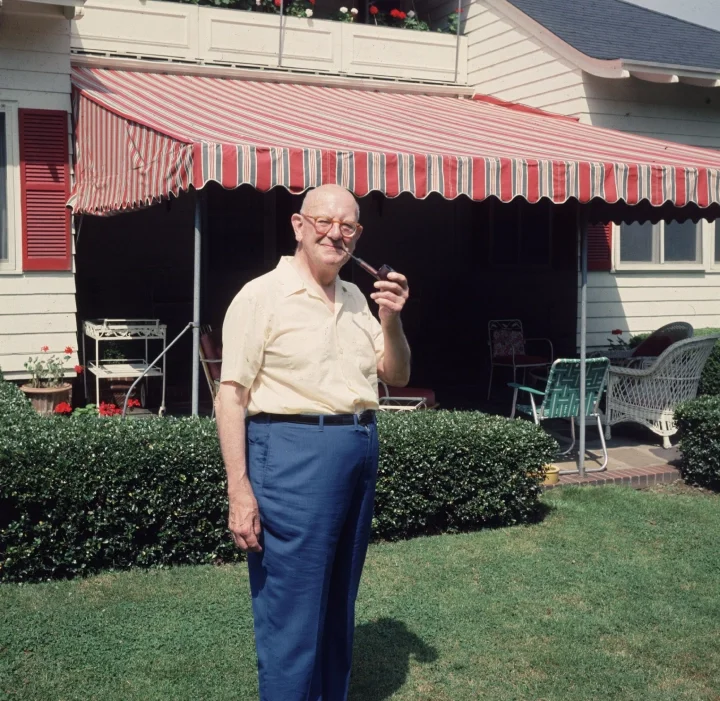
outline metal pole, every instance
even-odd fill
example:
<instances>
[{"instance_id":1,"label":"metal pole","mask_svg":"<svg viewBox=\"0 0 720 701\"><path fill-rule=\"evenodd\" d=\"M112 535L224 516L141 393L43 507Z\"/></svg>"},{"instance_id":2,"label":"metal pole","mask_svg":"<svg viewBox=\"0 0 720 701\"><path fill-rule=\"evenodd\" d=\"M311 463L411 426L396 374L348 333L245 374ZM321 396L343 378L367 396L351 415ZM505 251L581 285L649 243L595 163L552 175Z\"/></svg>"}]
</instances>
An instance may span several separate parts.
<instances>
[{"instance_id":1,"label":"metal pole","mask_svg":"<svg viewBox=\"0 0 720 701\"><path fill-rule=\"evenodd\" d=\"M586 418L585 414L586 392L586 364L587 342L587 230L587 218L579 205L578 210L578 224L580 247L580 259L581 281L580 304L581 308L580 331L580 407L579 417L580 421L578 466L579 474L581 478L585 476Z\"/></svg>"},{"instance_id":2,"label":"metal pole","mask_svg":"<svg viewBox=\"0 0 720 701\"><path fill-rule=\"evenodd\" d=\"M156 364L162 359L164 360L166 354L175 343L177 343L187 330L193 327L193 322L189 322L171 343L164 347L162 352L150 363L146 367L142 374L138 376L130 387L126 395L123 407L123 411L121 417L123 420L126 416L129 399L134 389L137 385L152 369L156 368ZM163 395L163 407L164 405L164 393Z\"/></svg>"},{"instance_id":3,"label":"metal pole","mask_svg":"<svg viewBox=\"0 0 720 701\"><path fill-rule=\"evenodd\" d=\"M454 81L456 84L458 79L459 65L459 57L460 35L461 16L462 8L462 0L458 0L457 10L456 8L457 16L456 41L455 71L454 69Z\"/></svg>"},{"instance_id":4,"label":"metal pole","mask_svg":"<svg viewBox=\"0 0 720 701\"><path fill-rule=\"evenodd\" d=\"M283 43L284 38L283 35L283 30L284 4L284 0L280 0L279 38L278 59L278 67L282 67Z\"/></svg>"},{"instance_id":5,"label":"metal pole","mask_svg":"<svg viewBox=\"0 0 720 701\"><path fill-rule=\"evenodd\" d=\"M201 241L202 219L202 194L196 190L194 228L194 256L193 279L193 301L192 370L192 390L191 413L193 417L198 416L199 391L199 357L200 335L200 289L201 267Z\"/></svg>"}]
</instances>

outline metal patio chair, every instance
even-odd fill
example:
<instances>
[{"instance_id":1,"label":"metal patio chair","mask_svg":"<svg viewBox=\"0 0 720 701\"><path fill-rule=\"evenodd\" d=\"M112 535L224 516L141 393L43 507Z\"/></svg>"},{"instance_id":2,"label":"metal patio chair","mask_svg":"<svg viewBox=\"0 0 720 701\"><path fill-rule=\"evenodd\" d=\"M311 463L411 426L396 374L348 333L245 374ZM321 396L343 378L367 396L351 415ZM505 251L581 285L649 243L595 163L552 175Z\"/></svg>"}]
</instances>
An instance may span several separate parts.
<instances>
[{"instance_id":1,"label":"metal patio chair","mask_svg":"<svg viewBox=\"0 0 720 701\"><path fill-rule=\"evenodd\" d=\"M488 324L488 343L490 347L490 355L491 367L487 398L490 399L492 386L493 372L495 367L502 367L513 368L513 382L517 382L517 369L523 369L522 381L525 382L525 373L528 368L546 368L552 363L554 351L552 342L546 338L524 338L522 323L519 319L507 319L503 320L491 320ZM526 343L546 343L549 348L549 356L526 354Z\"/></svg>"},{"instance_id":2,"label":"metal patio chair","mask_svg":"<svg viewBox=\"0 0 720 701\"><path fill-rule=\"evenodd\" d=\"M211 326L204 326L201 328L199 354L201 362L213 403L212 415L214 418L215 410L215 401L219 388L221 375L222 353L222 348L218 332L213 330Z\"/></svg>"},{"instance_id":3,"label":"metal patio chair","mask_svg":"<svg viewBox=\"0 0 720 701\"><path fill-rule=\"evenodd\" d=\"M611 439L611 427L616 424L627 422L639 423L663 438L663 448L671 448L670 436L678 432L674 419L675 408L682 402L695 398L704 367L720 335L689 338L670 345L649 367L639 368L611 367L609 374L605 422L607 439Z\"/></svg>"},{"instance_id":4,"label":"metal patio chair","mask_svg":"<svg viewBox=\"0 0 720 701\"><path fill-rule=\"evenodd\" d=\"M400 388L388 386L384 381L378 379L379 409L382 411L411 411L421 409L433 409L438 406L434 391L430 389L417 388L411 387Z\"/></svg>"},{"instance_id":5,"label":"metal patio chair","mask_svg":"<svg viewBox=\"0 0 720 701\"><path fill-rule=\"evenodd\" d=\"M560 452L562 456L569 454L576 444L575 419L581 415L580 398L580 359L558 359L552 365L544 391L513 383L508 385L514 389L513 404L511 419L519 411L532 417L536 425L547 419L565 418L570 419L572 442L568 449ZM608 453L598 405L604 390L610 364L607 358L586 359L586 388L585 405L582 416L596 419L602 447L604 460L601 467L588 469L587 472L606 470L608 462ZM531 404L518 404L518 391L528 392ZM576 471L563 470L560 474L570 474ZM536 405L536 397L542 397L541 403Z\"/></svg>"}]
</instances>

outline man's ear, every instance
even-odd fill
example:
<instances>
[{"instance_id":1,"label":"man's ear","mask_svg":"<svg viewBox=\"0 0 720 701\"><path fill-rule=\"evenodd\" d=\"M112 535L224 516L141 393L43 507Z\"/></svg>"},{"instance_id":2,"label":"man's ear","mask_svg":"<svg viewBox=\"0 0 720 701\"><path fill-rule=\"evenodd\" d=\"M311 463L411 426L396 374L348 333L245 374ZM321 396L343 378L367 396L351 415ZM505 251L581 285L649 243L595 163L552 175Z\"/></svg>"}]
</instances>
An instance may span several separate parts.
<instances>
[{"instance_id":1,"label":"man's ear","mask_svg":"<svg viewBox=\"0 0 720 701\"><path fill-rule=\"evenodd\" d=\"M302 241L302 231L303 219L300 214L297 213L292 215L291 219L291 223L294 231L296 240L298 243Z\"/></svg>"}]
</instances>

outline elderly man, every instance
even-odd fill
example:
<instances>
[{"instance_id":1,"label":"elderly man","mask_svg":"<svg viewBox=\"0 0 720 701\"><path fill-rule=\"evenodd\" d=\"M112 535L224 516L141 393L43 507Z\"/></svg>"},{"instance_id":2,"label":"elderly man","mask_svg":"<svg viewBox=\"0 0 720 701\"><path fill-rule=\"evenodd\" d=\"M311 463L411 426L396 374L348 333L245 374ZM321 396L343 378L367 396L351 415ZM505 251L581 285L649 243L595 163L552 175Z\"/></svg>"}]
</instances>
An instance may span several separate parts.
<instances>
[{"instance_id":1,"label":"elderly man","mask_svg":"<svg viewBox=\"0 0 720 701\"><path fill-rule=\"evenodd\" d=\"M379 323L371 313L365 298L356 286L337 277L362 233L357 202L344 187L326 185L309 192L292 223L298 245L294 257L282 258L275 270L248 283L231 302L224 324L222 380L217 399L217 424L228 478L229 528L237 546L248 552L261 701L344 701L347 697L351 667L355 602L370 533L378 458L375 411L378 407L377 377L395 386L408 384L411 354L399 317L408 296L407 278L393 271L386 281L376 281L372 299L378 304Z\"/></svg>"}]
</instances>

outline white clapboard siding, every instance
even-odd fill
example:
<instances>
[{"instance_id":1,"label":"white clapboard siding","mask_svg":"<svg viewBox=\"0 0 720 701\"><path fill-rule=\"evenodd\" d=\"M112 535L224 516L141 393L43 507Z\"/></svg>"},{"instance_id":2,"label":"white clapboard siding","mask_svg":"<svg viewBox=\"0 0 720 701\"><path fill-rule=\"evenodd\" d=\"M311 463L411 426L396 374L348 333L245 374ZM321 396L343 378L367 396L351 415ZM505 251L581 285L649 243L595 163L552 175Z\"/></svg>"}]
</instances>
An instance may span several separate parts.
<instances>
[{"instance_id":1,"label":"white clapboard siding","mask_svg":"<svg viewBox=\"0 0 720 701\"><path fill-rule=\"evenodd\" d=\"M720 274L712 272L704 273L616 273L595 272L588 275L588 345L592 347L605 347L613 329L621 329L626 339L631 335L651 332L672 321L686 321L696 328L720 328ZM578 306L578 320L581 311Z\"/></svg>"},{"instance_id":2,"label":"white clapboard siding","mask_svg":"<svg viewBox=\"0 0 720 701\"><path fill-rule=\"evenodd\" d=\"M517 25L498 10L489 7L480 0L470 5L465 30L468 40L468 83L481 93L492 95L507 101L518 102L545 109L549 104L585 98L581 71L563 60L530 33Z\"/></svg>"},{"instance_id":3,"label":"white clapboard siding","mask_svg":"<svg viewBox=\"0 0 720 701\"><path fill-rule=\"evenodd\" d=\"M23 8L23 14L12 12L20 7L20 3L9 0L4 3L0 18L0 100L13 101L18 108L70 110L70 24L59 12L53 17L45 7L45 12L26 12L27 4ZM25 274L0 274L0 367L7 379L21 379L28 376L23 366L29 355L38 355L42 346L48 346L51 352L61 353L68 346L77 348L75 281L72 272L33 272ZM19 170L16 164L8 170L19 188ZM73 361L77 363L77 355L73 354Z\"/></svg>"}]
</instances>

